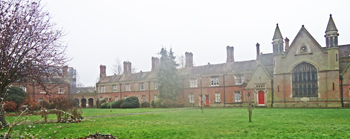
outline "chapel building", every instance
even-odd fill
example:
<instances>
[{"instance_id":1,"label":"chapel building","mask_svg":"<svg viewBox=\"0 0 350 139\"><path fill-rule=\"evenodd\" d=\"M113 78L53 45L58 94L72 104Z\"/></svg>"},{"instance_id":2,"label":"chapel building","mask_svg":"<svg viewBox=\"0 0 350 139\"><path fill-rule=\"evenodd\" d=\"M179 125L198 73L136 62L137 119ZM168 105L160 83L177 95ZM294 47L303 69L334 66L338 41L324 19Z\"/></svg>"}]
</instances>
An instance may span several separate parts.
<instances>
[{"instance_id":1,"label":"chapel building","mask_svg":"<svg viewBox=\"0 0 350 139\"><path fill-rule=\"evenodd\" d=\"M273 53L264 54L260 53L260 45L256 43L256 59L247 61L234 61L234 47L230 46L226 47L227 55L227 59L225 63L217 64L210 64L198 66L193 66L193 54L189 52L185 52L186 62L185 67L177 70L182 79L183 87L180 94L184 100L186 106L192 107L201 105L213 107L222 106L244 106L250 103L254 103L257 107L340 107L349 106L350 52L350 44L342 45L338 45L338 39L339 34L331 15L325 33L325 45L321 46L303 26L301 28L292 42L290 44L288 37L284 39L277 23L272 42ZM120 75L106 76L106 66L100 65L100 79L96 85L97 92L96 97L101 100L106 98L111 101L115 101L119 99L124 99L131 96L137 96L141 102L152 102L158 98L157 83L156 75L159 62L159 58L152 57L152 70L148 72L131 73L131 62L124 62L124 73Z\"/></svg>"}]
</instances>

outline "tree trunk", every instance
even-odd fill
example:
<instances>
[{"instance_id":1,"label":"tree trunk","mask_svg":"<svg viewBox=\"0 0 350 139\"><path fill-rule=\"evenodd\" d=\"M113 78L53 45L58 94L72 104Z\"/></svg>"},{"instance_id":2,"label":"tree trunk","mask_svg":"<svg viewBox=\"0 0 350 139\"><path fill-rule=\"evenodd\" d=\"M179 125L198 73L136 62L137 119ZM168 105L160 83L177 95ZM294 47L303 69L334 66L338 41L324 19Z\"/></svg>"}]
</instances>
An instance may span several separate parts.
<instances>
[{"instance_id":1,"label":"tree trunk","mask_svg":"<svg viewBox=\"0 0 350 139\"><path fill-rule=\"evenodd\" d=\"M0 105L0 119L1 123L0 127L8 126L7 125L7 123L5 117L4 110Z\"/></svg>"}]
</instances>

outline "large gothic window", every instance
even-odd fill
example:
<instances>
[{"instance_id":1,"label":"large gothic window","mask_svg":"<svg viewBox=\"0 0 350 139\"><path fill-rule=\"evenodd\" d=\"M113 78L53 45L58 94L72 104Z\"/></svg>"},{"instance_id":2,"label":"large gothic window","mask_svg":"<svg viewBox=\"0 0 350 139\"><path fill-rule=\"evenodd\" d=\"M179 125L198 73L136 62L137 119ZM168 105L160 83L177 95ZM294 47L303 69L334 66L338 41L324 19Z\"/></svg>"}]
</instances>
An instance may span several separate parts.
<instances>
[{"instance_id":1,"label":"large gothic window","mask_svg":"<svg viewBox=\"0 0 350 139\"><path fill-rule=\"evenodd\" d=\"M293 69L292 74L292 85L293 85L292 89L293 93L293 97L317 97L318 95L317 73L317 69L312 65L304 62L298 65Z\"/></svg>"}]
</instances>

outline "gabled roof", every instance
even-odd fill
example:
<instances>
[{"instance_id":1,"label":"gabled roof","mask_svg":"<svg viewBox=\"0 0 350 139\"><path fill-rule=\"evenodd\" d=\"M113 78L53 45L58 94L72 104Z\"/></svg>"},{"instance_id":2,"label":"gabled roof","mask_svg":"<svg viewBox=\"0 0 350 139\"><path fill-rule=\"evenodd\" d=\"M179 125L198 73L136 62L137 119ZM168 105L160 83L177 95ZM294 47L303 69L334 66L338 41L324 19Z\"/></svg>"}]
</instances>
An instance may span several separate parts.
<instances>
[{"instance_id":1,"label":"gabled roof","mask_svg":"<svg viewBox=\"0 0 350 139\"><path fill-rule=\"evenodd\" d=\"M325 32L334 31L338 31L334 22L331 13L330 16L327 27Z\"/></svg>"},{"instance_id":2,"label":"gabled roof","mask_svg":"<svg viewBox=\"0 0 350 139\"><path fill-rule=\"evenodd\" d=\"M277 23L274 35L272 40L279 39L283 39L283 38L280 31L278 24Z\"/></svg>"},{"instance_id":3,"label":"gabled roof","mask_svg":"<svg viewBox=\"0 0 350 139\"><path fill-rule=\"evenodd\" d=\"M300 36L304 31L306 35L309 36L309 37L311 40L312 41L316 44L323 53L326 53L324 48L321 47L321 46L314 38L306 29L303 24L301 28L302 29L300 29L295 38L292 42L290 46L291 47L293 47L295 44L298 37L299 36ZM287 49L287 52L286 50L285 55L288 54L291 49Z\"/></svg>"}]
</instances>

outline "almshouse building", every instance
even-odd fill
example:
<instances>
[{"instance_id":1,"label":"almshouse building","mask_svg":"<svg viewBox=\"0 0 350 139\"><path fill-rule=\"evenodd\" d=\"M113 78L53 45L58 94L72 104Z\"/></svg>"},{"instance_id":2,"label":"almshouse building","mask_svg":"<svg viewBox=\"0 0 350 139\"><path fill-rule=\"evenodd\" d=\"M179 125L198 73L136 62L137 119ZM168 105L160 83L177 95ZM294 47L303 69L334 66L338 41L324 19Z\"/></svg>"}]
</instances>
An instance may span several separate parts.
<instances>
[{"instance_id":1,"label":"almshouse building","mask_svg":"<svg viewBox=\"0 0 350 139\"><path fill-rule=\"evenodd\" d=\"M180 94L184 98L185 106L241 106L254 102L256 106L269 107L340 107L349 105L350 53L350 44L344 45L338 45L338 31L331 15L326 30L325 38L326 42L325 46L321 46L303 26L290 44L288 38L284 39L278 25L276 27L272 42L273 53L264 54L260 53L260 46L256 43L256 59L248 61L234 61L234 47L226 46L227 55L227 59L225 63L217 64L210 64L199 66L193 66L193 54L186 51L186 66L177 70L183 81L183 88ZM137 96L141 102L150 102L158 98L156 78L157 67L160 59L152 57L152 70L148 72L131 73L131 62L124 62L124 73L121 75L106 76L106 66L100 65L100 79L96 86L97 92L96 99L102 99L106 98L114 101L132 96Z\"/></svg>"}]
</instances>

